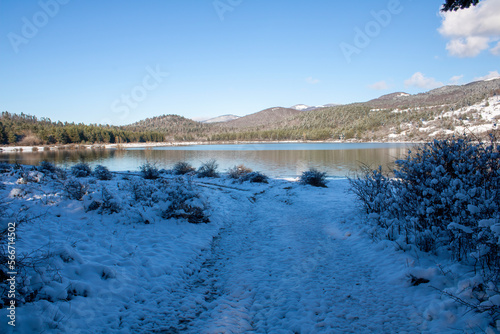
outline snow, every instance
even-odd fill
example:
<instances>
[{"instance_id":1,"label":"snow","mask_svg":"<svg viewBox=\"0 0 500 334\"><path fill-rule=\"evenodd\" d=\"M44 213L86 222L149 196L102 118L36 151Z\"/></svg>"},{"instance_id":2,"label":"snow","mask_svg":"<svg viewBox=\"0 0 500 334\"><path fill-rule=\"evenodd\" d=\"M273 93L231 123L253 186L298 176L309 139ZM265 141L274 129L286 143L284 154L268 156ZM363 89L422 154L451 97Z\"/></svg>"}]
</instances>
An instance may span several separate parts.
<instances>
[{"instance_id":1,"label":"snow","mask_svg":"<svg viewBox=\"0 0 500 334\"><path fill-rule=\"evenodd\" d=\"M295 105L289 108L294 109L301 111L305 110L309 108L310 108L310 106L302 104L299 104Z\"/></svg>"},{"instance_id":2,"label":"snow","mask_svg":"<svg viewBox=\"0 0 500 334\"><path fill-rule=\"evenodd\" d=\"M268 184L235 183L226 178L185 180L164 174L160 180L143 180L138 173L115 173L111 181L101 181L91 177L77 179L87 185L89 194L81 201L67 199L61 181L40 173L26 183L17 184L19 173L2 173L0 192L9 204L2 217L29 217L17 227L16 248L19 254L49 254L37 271L29 271L29 289L39 288L35 301L18 306L16 310L16 333L129 333L133 332L204 333L448 333L490 330L486 315L473 313L436 290L452 287L457 281L442 274L447 259L409 249L401 250L391 241L374 241L370 236L367 218L360 211L346 179L329 179L327 188L316 188L288 180L270 179ZM160 213L164 204L152 200L157 194L140 201L132 197L131 182L158 187L164 180L170 188L190 185L200 195L189 200L190 205L208 208L210 223L193 225L185 219L163 219ZM117 214L85 210L91 197L99 198L103 186L113 195L121 209ZM7 309L0 310L0 333L15 333L6 321ZM412 285L409 277L425 278L432 283ZM457 275L465 282L467 270L456 265ZM496 297L489 300L490 305L500 305L500 300Z\"/></svg>"},{"instance_id":3,"label":"snow","mask_svg":"<svg viewBox=\"0 0 500 334\"><path fill-rule=\"evenodd\" d=\"M202 123L221 123L226 122L240 118L239 116L229 114L227 115L222 115L217 117L201 120Z\"/></svg>"}]
</instances>

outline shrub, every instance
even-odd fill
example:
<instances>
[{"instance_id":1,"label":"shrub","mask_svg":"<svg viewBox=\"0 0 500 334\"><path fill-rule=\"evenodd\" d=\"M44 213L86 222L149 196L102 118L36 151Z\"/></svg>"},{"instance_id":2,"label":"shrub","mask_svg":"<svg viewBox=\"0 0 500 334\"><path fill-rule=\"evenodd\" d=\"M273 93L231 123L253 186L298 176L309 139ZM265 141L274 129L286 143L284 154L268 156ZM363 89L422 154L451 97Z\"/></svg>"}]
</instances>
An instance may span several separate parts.
<instances>
[{"instance_id":1,"label":"shrub","mask_svg":"<svg viewBox=\"0 0 500 334\"><path fill-rule=\"evenodd\" d=\"M388 239L397 240L398 245L405 244L415 245L420 250L443 254L447 252L449 256L459 262L473 266L472 272L477 273L476 277L470 280L468 289L464 284L451 292L443 291L446 295L478 312L488 312L496 322L500 317L500 309L496 302L500 297L500 151L497 138L491 136L489 142L483 142L471 137L464 136L460 138L443 139L424 144L409 152L405 159L396 161L396 168L392 179L382 175L381 171L365 172L364 176L349 180L354 193L362 203L371 221L375 222ZM474 298L475 302L463 302Z\"/></svg>"},{"instance_id":2,"label":"shrub","mask_svg":"<svg viewBox=\"0 0 500 334\"><path fill-rule=\"evenodd\" d=\"M103 185L101 193L102 197L102 202L99 209L99 213L103 214L104 213L108 213L108 214L121 212L120 211L121 209L119 204L114 198L110 192Z\"/></svg>"},{"instance_id":3,"label":"shrub","mask_svg":"<svg viewBox=\"0 0 500 334\"><path fill-rule=\"evenodd\" d=\"M70 179L64 184L64 188L68 197L69 198L75 200L81 200L86 193L87 188L88 187L75 179Z\"/></svg>"},{"instance_id":4,"label":"shrub","mask_svg":"<svg viewBox=\"0 0 500 334\"><path fill-rule=\"evenodd\" d=\"M2 224L0 227L0 289L6 292L8 289L8 284L7 279L11 276L7 274L10 271L8 265L9 260L8 245L8 237L9 233L8 228L10 227L6 224ZM0 307L3 308L3 305L7 305L11 302L6 298L8 293L2 293L0 301ZM4 217L3 207L4 206L0 206L0 212Z\"/></svg>"},{"instance_id":5,"label":"shrub","mask_svg":"<svg viewBox=\"0 0 500 334\"><path fill-rule=\"evenodd\" d=\"M77 164L72 167L71 168L71 173L76 177L86 177L91 175L92 173L91 169L89 165L90 164L84 163L83 162Z\"/></svg>"},{"instance_id":6,"label":"shrub","mask_svg":"<svg viewBox=\"0 0 500 334\"><path fill-rule=\"evenodd\" d=\"M300 184L306 184L311 185L317 187L326 187L326 172L320 172L317 170L313 168L312 168L307 171L303 172L299 180Z\"/></svg>"},{"instance_id":7,"label":"shrub","mask_svg":"<svg viewBox=\"0 0 500 334\"><path fill-rule=\"evenodd\" d=\"M56 279L53 274L57 270L50 259L53 255L45 250L39 249L28 253L20 252L16 255L15 265L16 277L15 281L16 287L15 297L16 306L31 302L35 299L43 286L50 281ZM0 292L0 309L11 305L12 300L8 294L11 282L8 280L11 276L12 258L13 256L11 244L9 244L15 233L15 238L20 238L18 226L33 219L30 215L25 215L20 212L16 214L9 214L4 210L5 204L0 204L0 215L5 218L3 222L0 222Z\"/></svg>"},{"instance_id":8,"label":"shrub","mask_svg":"<svg viewBox=\"0 0 500 334\"><path fill-rule=\"evenodd\" d=\"M64 169L56 167L55 172L52 176L54 178L56 178L60 180L66 180L67 178L67 173Z\"/></svg>"},{"instance_id":9,"label":"shrub","mask_svg":"<svg viewBox=\"0 0 500 334\"><path fill-rule=\"evenodd\" d=\"M15 182L18 184L38 183L43 179L44 174L35 170L36 171L28 171L24 170L20 172L21 178L20 178Z\"/></svg>"},{"instance_id":10,"label":"shrub","mask_svg":"<svg viewBox=\"0 0 500 334\"><path fill-rule=\"evenodd\" d=\"M159 178L160 174L158 169L156 165L148 161L148 162L139 167L142 175L144 179L155 179Z\"/></svg>"},{"instance_id":11,"label":"shrub","mask_svg":"<svg viewBox=\"0 0 500 334\"><path fill-rule=\"evenodd\" d=\"M0 165L0 173L6 173L11 171L12 167L10 164L3 162L1 162Z\"/></svg>"},{"instance_id":12,"label":"shrub","mask_svg":"<svg viewBox=\"0 0 500 334\"><path fill-rule=\"evenodd\" d=\"M246 181L256 183L268 183L268 177L265 175L259 172L252 172L244 174L240 179L240 182L244 182Z\"/></svg>"},{"instance_id":13,"label":"shrub","mask_svg":"<svg viewBox=\"0 0 500 334\"><path fill-rule=\"evenodd\" d=\"M102 180L111 180L113 177L112 173L109 171L107 167L100 165L99 165L95 167L93 174L97 179Z\"/></svg>"},{"instance_id":14,"label":"shrub","mask_svg":"<svg viewBox=\"0 0 500 334\"><path fill-rule=\"evenodd\" d=\"M170 187L166 192L167 196L165 200L166 206L162 212L162 217L166 219L173 218L181 218L185 219L190 223L208 223L209 219L205 213L206 207L199 194L195 192L191 184L180 180L177 183Z\"/></svg>"},{"instance_id":15,"label":"shrub","mask_svg":"<svg viewBox=\"0 0 500 334\"><path fill-rule=\"evenodd\" d=\"M195 168L191 166L188 162L178 162L174 165L173 170L173 174L178 175L183 175L195 171Z\"/></svg>"},{"instance_id":16,"label":"shrub","mask_svg":"<svg viewBox=\"0 0 500 334\"><path fill-rule=\"evenodd\" d=\"M197 171L197 176L202 178L209 177L218 177L219 175L217 171L218 167L218 163L213 159L211 159L200 166Z\"/></svg>"},{"instance_id":17,"label":"shrub","mask_svg":"<svg viewBox=\"0 0 500 334\"><path fill-rule=\"evenodd\" d=\"M241 164L242 165L234 166L234 167L229 169L228 172L228 176L233 179L238 179L243 176L252 172L252 170Z\"/></svg>"},{"instance_id":18,"label":"shrub","mask_svg":"<svg viewBox=\"0 0 500 334\"><path fill-rule=\"evenodd\" d=\"M363 176L356 179L349 179L351 187L351 191L361 200L364 210L367 214L375 212L380 212L385 209L386 201L386 197L390 192L389 186L390 188L391 181L387 176L383 174L382 167L372 171L367 166L363 166L362 169Z\"/></svg>"},{"instance_id":19,"label":"shrub","mask_svg":"<svg viewBox=\"0 0 500 334\"><path fill-rule=\"evenodd\" d=\"M54 164L47 161L41 161L38 168L39 171L44 172L52 173L56 172L56 168Z\"/></svg>"},{"instance_id":20,"label":"shrub","mask_svg":"<svg viewBox=\"0 0 500 334\"><path fill-rule=\"evenodd\" d=\"M129 183L130 187L130 191L131 191L134 201L144 201L151 200L153 194L157 189L143 180L138 179L134 179Z\"/></svg>"},{"instance_id":21,"label":"shrub","mask_svg":"<svg viewBox=\"0 0 500 334\"><path fill-rule=\"evenodd\" d=\"M478 142L473 138L465 137L439 140L419 146L414 152L409 152L406 158L397 161L393 179L381 176L381 172L376 171L349 181L354 193L363 204L366 211L386 232L386 236L392 239L398 238L409 244L413 244L423 251L437 251L437 249L450 249L452 257L459 261L469 261L479 269L488 271L500 279L500 240L500 152L496 139L492 137L490 143Z\"/></svg>"}]
</instances>

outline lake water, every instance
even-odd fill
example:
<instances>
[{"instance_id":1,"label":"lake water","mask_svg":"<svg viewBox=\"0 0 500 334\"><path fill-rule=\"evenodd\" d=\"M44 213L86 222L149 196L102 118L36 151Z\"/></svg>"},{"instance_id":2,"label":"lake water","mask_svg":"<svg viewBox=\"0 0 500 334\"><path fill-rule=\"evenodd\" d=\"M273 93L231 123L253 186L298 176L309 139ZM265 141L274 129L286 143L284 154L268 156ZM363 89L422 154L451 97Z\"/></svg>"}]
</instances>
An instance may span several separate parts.
<instances>
[{"instance_id":1,"label":"lake water","mask_svg":"<svg viewBox=\"0 0 500 334\"><path fill-rule=\"evenodd\" d=\"M52 162L61 167L68 167L81 161L87 162L92 166L100 164L106 166L113 171L138 170L141 165L148 161L157 164L158 168L170 169L176 162L183 161L189 162L195 167L199 167L202 163L211 159L216 159L219 164L219 170L224 171L236 165L243 164L247 167L273 177L295 177L312 167L325 172L332 177L341 177L353 174L363 164L376 168L380 165L384 167L392 167L395 160L405 156L412 144L396 143L276 143L262 144L207 145L177 146L147 148L79 150L56 150L36 152L0 153L0 161L12 163L18 162L22 164L38 165L40 161L46 160Z\"/></svg>"}]
</instances>

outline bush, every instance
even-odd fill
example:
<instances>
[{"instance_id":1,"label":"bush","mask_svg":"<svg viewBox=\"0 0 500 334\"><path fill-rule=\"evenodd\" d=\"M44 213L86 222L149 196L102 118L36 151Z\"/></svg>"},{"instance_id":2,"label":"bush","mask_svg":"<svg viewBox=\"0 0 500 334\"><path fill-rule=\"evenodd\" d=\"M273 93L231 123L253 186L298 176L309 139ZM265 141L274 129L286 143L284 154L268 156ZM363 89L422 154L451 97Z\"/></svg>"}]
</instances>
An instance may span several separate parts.
<instances>
[{"instance_id":1,"label":"bush","mask_svg":"<svg viewBox=\"0 0 500 334\"><path fill-rule=\"evenodd\" d=\"M137 202L144 201L148 201L152 199L153 193L158 190L152 185L142 180L138 179L134 179L129 183L131 194L132 192L133 200Z\"/></svg>"},{"instance_id":2,"label":"bush","mask_svg":"<svg viewBox=\"0 0 500 334\"><path fill-rule=\"evenodd\" d=\"M71 168L71 173L76 177L86 177L91 175L92 173L91 169L89 165L90 164L84 163L83 162L77 164L72 167Z\"/></svg>"},{"instance_id":3,"label":"bush","mask_svg":"<svg viewBox=\"0 0 500 334\"><path fill-rule=\"evenodd\" d=\"M139 167L142 175L144 179L154 179L152 180L159 178L160 175L159 170L154 163L147 162L146 163Z\"/></svg>"},{"instance_id":4,"label":"bush","mask_svg":"<svg viewBox=\"0 0 500 334\"><path fill-rule=\"evenodd\" d=\"M38 169L41 172L45 172L52 173L56 172L56 168L55 165L47 161L44 161L40 162Z\"/></svg>"},{"instance_id":5,"label":"bush","mask_svg":"<svg viewBox=\"0 0 500 334\"><path fill-rule=\"evenodd\" d=\"M93 173L96 178L100 180L111 180L113 177L112 173L109 171L107 167L101 165L97 165L99 166L96 166Z\"/></svg>"},{"instance_id":6,"label":"bush","mask_svg":"<svg viewBox=\"0 0 500 334\"><path fill-rule=\"evenodd\" d=\"M64 184L64 188L68 197L69 198L75 200L81 200L86 193L87 189L87 186L75 179L70 179Z\"/></svg>"},{"instance_id":7,"label":"bush","mask_svg":"<svg viewBox=\"0 0 500 334\"><path fill-rule=\"evenodd\" d=\"M30 171L22 170L24 171L20 172L21 178L20 178L15 182L18 184L38 183L43 179L44 174L35 170L36 171Z\"/></svg>"},{"instance_id":8,"label":"bush","mask_svg":"<svg viewBox=\"0 0 500 334\"><path fill-rule=\"evenodd\" d=\"M209 177L218 177L219 175L217 171L218 167L218 162L217 164L216 160L212 159L202 164L197 171L197 176L202 178Z\"/></svg>"},{"instance_id":9,"label":"bush","mask_svg":"<svg viewBox=\"0 0 500 334\"><path fill-rule=\"evenodd\" d=\"M233 179L240 179L241 177L246 175L252 172L252 170L241 164L242 165L234 166L234 167L229 169L228 172L228 176Z\"/></svg>"},{"instance_id":10,"label":"bush","mask_svg":"<svg viewBox=\"0 0 500 334\"><path fill-rule=\"evenodd\" d=\"M199 194L194 191L191 183L187 183L178 179L177 183L172 186L167 190L166 189L167 196L165 200L166 207L162 212L162 217L166 219L173 218L182 218L187 219L188 222L197 224L202 223L208 223L209 219L205 213L206 207Z\"/></svg>"},{"instance_id":11,"label":"bush","mask_svg":"<svg viewBox=\"0 0 500 334\"><path fill-rule=\"evenodd\" d=\"M326 172L320 172L317 170L313 168L312 168L307 171L303 172L299 180L300 184L306 184L311 185L317 187L327 187L326 184Z\"/></svg>"},{"instance_id":12,"label":"bush","mask_svg":"<svg viewBox=\"0 0 500 334\"><path fill-rule=\"evenodd\" d=\"M448 249L454 259L471 263L477 269L489 272L498 282L500 276L500 152L496 138L492 137L490 143L478 142L473 138L464 138L437 140L420 146L413 152L409 152L406 158L397 161L393 179L381 175L381 169L350 180L351 188L373 220L385 231L387 238L398 239L409 244L413 244L423 251L436 251L440 249Z\"/></svg>"},{"instance_id":13,"label":"bush","mask_svg":"<svg viewBox=\"0 0 500 334\"><path fill-rule=\"evenodd\" d=\"M265 175L259 172L252 172L244 174L240 179L240 182L244 182L246 181L256 183L268 183L268 177Z\"/></svg>"},{"instance_id":14,"label":"bush","mask_svg":"<svg viewBox=\"0 0 500 334\"><path fill-rule=\"evenodd\" d=\"M121 212L120 211L121 209L119 203L115 200L110 192L103 185L101 194L102 196L102 202L100 206L99 213L103 214L104 213L108 213L108 214Z\"/></svg>"},{"instance_id":15,"label":"bush","mask_svg":"<svg viewBox=\"0 0 500 334\"><path fill-rule=\"evenodd\" d=\"M11 171L12 167L10 164L3 162L1 162L0 165L0 173L6 173Z\"/></svg>"},{"instance_id":16,"label":"bush","mask_svg":"<svg viewBox=\"0 0 500 334\"><path fill-rule=\"evenodd\" d=\"M367 214L375 212L380 212L385 209L385 197L390 191L390 180L387 176L383 174L382 167L380 167L376 170L370 170L367 166L363 166L362 169L363 177L359 177L355 180L349 179L351 187L351 191L361 200L364 210Z\"/></svg>"},{"instance_id":17,"label":"bush","mask_svg":"<svg viewBox=\"0 0 500 334\"><path fill-rule=\"evenodd\" d=\"M17 306L34 301L38 294L45 284L56 279L54 273L60 274L51 261L52 253L42 249L43 248L29 252L20 252L16 254L15 265L16 278L15 281L16 287L14 299ZM15 233L15 238L20 238L19 231L19 226L33 219L30 215L21 214L22 210L16 214L8 214L4 209L5 205L0 204L0 215L4 218L8 218L0 222L0 292L0 309L5 308L11 305L12 299L7 292L11 289L11 282L9 280L12 271L12 244L9 244Z\"/></svg>"},{"instance_id":18,"label":"bush","mask_svg":"<svg viewBox=\"0 0 500 334\"><path fill-rule=\"evenodd\" d=\"M196 171L194 170L196 169L189 164L190 163L184 162L178 162L174 165L173 170L173 174L178 175L182 175Z\"/></svg>"}]
</instances>

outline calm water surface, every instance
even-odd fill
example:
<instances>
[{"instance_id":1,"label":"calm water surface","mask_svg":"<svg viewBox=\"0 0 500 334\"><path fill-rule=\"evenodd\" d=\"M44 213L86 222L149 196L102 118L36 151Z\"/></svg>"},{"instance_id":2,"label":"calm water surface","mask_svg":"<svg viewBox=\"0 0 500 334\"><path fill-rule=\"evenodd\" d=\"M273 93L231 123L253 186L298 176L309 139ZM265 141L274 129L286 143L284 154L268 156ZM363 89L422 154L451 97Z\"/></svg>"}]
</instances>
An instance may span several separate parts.
<instances>
[{"instance_id":1,"label":"calm water surface","mask_svg":"<svg viewBox=\"0 0 500 334\"><path fill-rule=\"evenodd\" d=\"M136 170L147 161L156 163L159 168L170 169L177 161L187 161L197 168L201 163L215 158L219 164L220 171L224 171L236 165L242 164L256 171L260 171L272 177L295 177L311 167L327 172L328 176L341 177L352 174L359 169L360 165L365 164L375 168L379 166L389 167L393 166L395 160L405 156L412 144L392 143L272 143L268 144L201 145L147 148L84 150L70 150L12 153L0 153L0 161L12 163L18 162L23 164L38 165L40 161L46 160L52 162L61 167L68 167L81 161L87 162L92 166L102 164L115 171Z\"/></svg>"}]
</instances>

